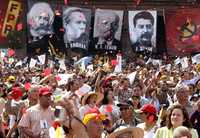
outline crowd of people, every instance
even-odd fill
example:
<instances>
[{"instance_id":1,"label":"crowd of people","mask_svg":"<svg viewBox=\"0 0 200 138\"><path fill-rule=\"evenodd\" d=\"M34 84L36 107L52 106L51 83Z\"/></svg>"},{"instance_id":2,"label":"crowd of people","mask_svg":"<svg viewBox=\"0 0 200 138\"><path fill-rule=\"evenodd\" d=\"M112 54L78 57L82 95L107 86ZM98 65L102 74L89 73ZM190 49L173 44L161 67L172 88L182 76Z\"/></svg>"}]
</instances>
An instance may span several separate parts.
<instances>
[{"instance_id":1,"label":"crowd of people","mask_svg":"<svg viewBox=\"0 0 200 138\"><path fill-rule=\"evenodd\" d=\"M126 60L122 62L122 72L114 72L115 66L108 57L99 57L95 56L84 68L72 62L65 62L66 70L60 69L57 62L50 67L47 65L36 65L32 68L27 67L28 61L16 67L17 60L11 63L7 62L1 62L0 69L1 80L0 87L0 113L1 117L0 124L0 138L137 138L196 138L200 137L200 86L199 65L192 62L190 57L187 58L187 67L180 62L178 63L171 59L164 58L161 64L153 64L153 62L147 62L147 58L143 56L137 56L131 61ZM59 77L59 74L64 74L65 78ZM65 83L59 83L64 78Z\"/></svg>"}]
</instances>

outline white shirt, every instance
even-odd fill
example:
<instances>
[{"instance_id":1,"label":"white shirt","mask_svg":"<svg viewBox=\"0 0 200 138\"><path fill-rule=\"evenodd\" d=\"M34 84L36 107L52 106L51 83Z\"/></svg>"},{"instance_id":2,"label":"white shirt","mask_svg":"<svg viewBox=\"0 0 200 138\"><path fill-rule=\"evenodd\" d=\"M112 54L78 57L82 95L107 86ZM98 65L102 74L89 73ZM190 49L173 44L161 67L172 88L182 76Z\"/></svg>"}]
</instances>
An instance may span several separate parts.
<instances>
[{"instance_id":1,"label":"white shirt","mask_svg":"<svg viewBox=\"0 0 200 138\"><path fill-rule=\"evenodd\" d=\"M156 125L151 129L147 131L145 131L144 129L145 125L145 123L141 123L136 126L137 127L138 127L144 130L144 137L145 138L153 138L154 137Z\"/></svg>"}]
</instances>

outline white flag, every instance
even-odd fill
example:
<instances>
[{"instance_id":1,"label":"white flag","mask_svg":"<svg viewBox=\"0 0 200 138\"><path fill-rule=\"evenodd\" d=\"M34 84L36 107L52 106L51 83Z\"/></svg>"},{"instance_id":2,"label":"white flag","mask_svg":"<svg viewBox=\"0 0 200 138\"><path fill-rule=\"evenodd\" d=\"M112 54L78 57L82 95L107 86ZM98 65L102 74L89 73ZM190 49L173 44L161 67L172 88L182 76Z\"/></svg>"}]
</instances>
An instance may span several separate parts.
<instances>
[{"instance_id":1,"label":"white flag","mask_svg":"<svg viewBox=\"0 0 200 138\"><path fill-rule=\"evenodd\" d=\"M135 72L133 72L128 75L127 74L127 78L128 78L131 85L132 85L135 79L137 72L136 70Z\"/></svg>"},{"instance_id":2,"label":"white flag","mask_svg":"<svg viewBox=\"0 0 200 138\"><path fill-rule=\"evenodd\" d=\"M181 61L180 57L178 57L178 58L174 60L175 65L178 65Z\"/></svg>"},{"instance_id":3,"label":"white flag","mask_svg":"<svg viewBox=\"0 0 200 138\"><path fill-rule=\"evenodd\" d=\"M29 65L30 68L36 67L35 66L37 62L38 61L32 58L31 59Z\"/></svg>"},{"instance_id":4,"label":"white flag","mask_svg":"<svg viewBox=\"0 0 200 138\"><path fill-rule=\"evenodd\" d=\"M73 77L75 75L73 74L59 74L56 76L60 79L57 79L57 80L59 86L62 85L67 84L69 79Z\"/></svg>"},{"instance_id":5,"label":"white flag","mask_svg":"<svg viewBox=\"0 0 200 138\"><path fill-rule=\"evenodd\" d=\"M22 61L21 60L19 61L15 64L15 67L20 66L22 66Z\"/></svg>"},{"instance_id":6,"label":"white flag","mask_svg":"<svg viewBox=\"0 0 200 138\"><path fill-rule=\"evenodd\" d=\"M183 57L181 60L182 69L186 69L189 65L188 64L188 58L187 57Z\"/></svg>"},{"instance_id":7,"label":"white flag","mask_svg":"<svg viewBox=\"0 0 200 138\"><path fill-rule=\"evenodd\" d=\"M39 65L44 65L45 63L45 61L46 55L44 54L39 56L38 55L39 63L40 61Z\"/></svg>"},{"instance_id":8,"label":"white flag","mask_svg":"<svg viewBox=\"0 0 200 138\"><path fill-rule=\"evenodd\" d=\"M199 64L200 62L200 54L196 54L196 55L192 57L192 63L194 64L195 63Z\"/></svg>"},{"instance_id":9,"label":"white flag","mask_svg":"<svg viewBox=\"0 0 200 138\"><path fill-rule=\"evenodd\" d=\"M118 73L122 72L122 58L121 54L117 54L117 65L115 67L114 72Z\"/></svg>"},{"instance_id":10,"label":"white flag","mask_svg":"<svg viewBox=\"0 0 200 138\"><path fill-rule=\"evenodd\" d=\"M60 69L65 70L66 70L65 61L64 59L60 60L59 61L59 65L60 63L59 67Z\"/></svg>"}]
</instances>

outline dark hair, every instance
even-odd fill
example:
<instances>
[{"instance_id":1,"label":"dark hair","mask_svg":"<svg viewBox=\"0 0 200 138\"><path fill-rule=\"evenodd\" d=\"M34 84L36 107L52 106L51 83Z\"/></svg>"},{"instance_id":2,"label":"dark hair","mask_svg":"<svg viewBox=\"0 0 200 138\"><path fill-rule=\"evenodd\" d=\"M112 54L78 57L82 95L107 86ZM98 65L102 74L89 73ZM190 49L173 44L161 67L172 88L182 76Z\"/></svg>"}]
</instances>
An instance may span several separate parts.
<instances>
[{"instance_id":1,"label":"dark hair","mask_svg":"<svg viewBox=\"0 0 200 138\"><path fill-rule=\"evenodd\" d=\"M124 78L121 79L120 83L124 83L125 81L129 81L129 79L124 77Z\"/></svg>"},{"instance_id":2,"label":"dark hair","mask_svg":"<svg viewBox=\"0 0 200 138\"><path fill-rule=\"evenodd\" d=\"M187 127L188 128L192 128L192 125L189 119L189 115L185 107L179 104L175 104L171 106L168 110L167 116L166 119L167 123L166 124L168 128L169 129L173 127L171 121L171 116L174 109L180 109L182 111L184 119L183 126Z\"/></svg>"},{"instance_id":3,"label":"dark hair","mask_svg":"<svg viewBox=\"0 0 200 138\"><path fill-rule=\"evenodd\" d=\"M151 13L146 11L142 11L142 12L137 13L133 19L134 25L135 27L136 25L136 21L139 19L146 19L150 20L153 25L154 23L154 18Z\"/></svg>"},{"instance_id":4,"label":"dark hair","mask_svg":"<svg viewBox=\"0 0 200 138\"><path fill-rule=\"evenodd\" d=\"M105 105L109 103L109 101L108 96L110 91L113 91L113 89L106 89L104 92L104 97L102 101L102 105Z\"/></svg>"}]
</instances>

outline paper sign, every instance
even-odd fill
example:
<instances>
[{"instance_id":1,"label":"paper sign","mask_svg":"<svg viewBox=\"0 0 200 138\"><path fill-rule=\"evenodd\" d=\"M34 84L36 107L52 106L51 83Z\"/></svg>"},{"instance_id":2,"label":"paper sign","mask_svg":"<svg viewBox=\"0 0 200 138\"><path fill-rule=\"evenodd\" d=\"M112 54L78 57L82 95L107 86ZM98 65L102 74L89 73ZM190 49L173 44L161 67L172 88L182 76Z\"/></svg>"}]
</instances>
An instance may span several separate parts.
<instances>
[{"instance_id":1,"label":"paper sign","mask_svg":"<svg viewBox=\"0 0 200 138\"><path fill-rule=\"evenodd\" d=\"M48 128L48 124L46 120L40 120L40 128L43 129L47 129Z\"/></svg>"},{"instance_id":2,"label":"paper sign","mask_svg":"<svg viewBox=\"0 0 200 138\"><path fill-rule=\"evenodd\" d=\"M135 72L133 72L126 77L129 79L131 85L132 85L135 79L137 72L136 70Z\"/></svg>"},{"instance_id":3,"label":"paper sign","mask_svg":"<svg viewBox=\"0 0 200 138\"><path fill-rule=\"evenodd\" d=\"M188 58L187 57L183 57L181 60L182 69L184 69L188 67L189 66L188 63Z\"/></svg>"},{"instance_id":4,"label":"paper sign","mask_svg":"<svg viewBox=\"0 0 200 138\"><path fill-rule=\"evenodd\" d=\"M174 60L175 65L178 65L181 61L179 56L178 58Z\"/></svg>"},{"instance_id":5,"label":"paper sign","mask_svg":"<svg viewBox=\"0 0 200 138\"><path fill-rule=\"evenodd\" d=\"M74 74L59 74L56 76L60 78L61 79L57 80L59 86L62 85L67 84L69 79L73 77Z\"/></svg>"},{"instance_id":6,"label":"paper sign","mask_svg":"<svg viewBox=\"0 0 200 138\"><path fill-rule=\"evenodd\" d=\"M45 54L43 55L38 56L39 61L40 63L38 64L43 65L45 64L45 60L46 56Z\"/></svg>"},{"instance_id":7,"label":"paper sign","mask_svg":"<svg viewBox=\"0 0 200 138\"><path fill-rule=\"evenodd\" d=\"M200 62L200 54L198 54L192 57L192 63L194 64L195 63L199 64Z\"/></svg>"},{"instance_id":8,"label":"paper sign","mask_svg":"<svg viewBox=\"0 0 200 138\"><path fill-rule=\"evenodd\" d=\"M117 54L117 65L115 67L114 72L118 73L122 72L122 58L121 54Z\"/></svg>"},{"instance_id":9,"label":"paper sign","mask_svg":"<svg viewBox=\"0 0 200 138\"><path fill-rule=\"evenodd\" d=\"M32 58L31 59L29 65L30 68L36 67L35 66L37 62L38 61Z\"/></svg>"},{"instance_id":10,"label":"paper sign","mask_svg":"<svg viewBox=\"0 0 200 138\"><path fill-rule=\"evenodd\" d=\"M15 67L20 66L22 66L22 61L21 60L19 61L15 64Z\"/></svg>"},{"instance_id":11,"label":"paper sign","mask_svg":"<svg viewBox=\"0 0 200 138\"><path fill-rule=\"evenodd\" d=\"M60 69L65 70L66 70L65 61L64 59L60 60L59 61L59 65L60 63L59 67Z\"/></svg>"}]
</instances>

